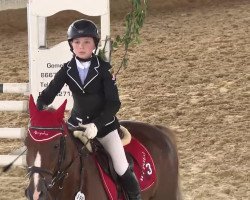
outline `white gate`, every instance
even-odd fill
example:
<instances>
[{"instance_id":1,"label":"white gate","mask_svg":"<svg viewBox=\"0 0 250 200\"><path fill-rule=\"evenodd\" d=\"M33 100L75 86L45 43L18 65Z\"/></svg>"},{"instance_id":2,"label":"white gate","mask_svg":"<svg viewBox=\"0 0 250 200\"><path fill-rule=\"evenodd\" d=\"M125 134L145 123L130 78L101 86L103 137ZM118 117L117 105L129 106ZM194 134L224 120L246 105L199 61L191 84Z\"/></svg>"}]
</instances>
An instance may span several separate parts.
<instances>
[{"instance_id":1,"label":"white gate","mask_svg":"<svg viewBox=\"0 0 250 200\"><path fill-rule=\"evenodd\" d=\"M64 10L74 10L89 16L100 16L101 44L101 48L103 48L105 43L106 38L110 38L110 11L109 0L29 0L27 6L28 31L29 57L29 85L25 82L20 88L20 83L4 84L0 84L0 91L2 87L2 92L16 92L21 93L26 92L31 93L34 97L35 100L41 91L46 87L55 74L64 63L71 59L72 55L69 49L68 42L64 41L50 48L47 47L46 36L46 18ZM10 102L0 101L0 110L14 111L22 111L27 110L27 101L15 102L17 101ZM26 130L25 128L2 128L0 131L0 138L19 138L24 137ZM71 108L73 103L71 98L71 94L66 85L53 102L53 106L57 107L67 98L68 100L67 109ZM3 165L12 161L13 156L0 155L0 165ZM106 45L106 56L109 60L110 46L110 41L108 41ZM19 158L21 159L15 164L19 165L23 165L23 158Z\"/></svg>"}]
</instances>

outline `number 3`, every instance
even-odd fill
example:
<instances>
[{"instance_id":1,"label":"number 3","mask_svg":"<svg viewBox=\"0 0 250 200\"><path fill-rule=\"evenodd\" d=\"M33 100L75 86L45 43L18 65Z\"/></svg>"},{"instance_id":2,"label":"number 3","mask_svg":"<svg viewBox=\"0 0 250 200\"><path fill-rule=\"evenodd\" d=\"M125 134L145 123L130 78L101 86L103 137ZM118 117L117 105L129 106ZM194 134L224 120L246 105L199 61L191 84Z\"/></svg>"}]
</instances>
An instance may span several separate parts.
<instances>
[{"instance_id":1,"label":"number 3","mask_svg":"<svg viewBox=\"0 0 250 200\"><path fill-rule=\"evenodd\" d=\"M147 169L147 173L148 175L152 175L152 171L150 163L146 163L146 165L145 165Z\"/></svg>"}]
</instances>

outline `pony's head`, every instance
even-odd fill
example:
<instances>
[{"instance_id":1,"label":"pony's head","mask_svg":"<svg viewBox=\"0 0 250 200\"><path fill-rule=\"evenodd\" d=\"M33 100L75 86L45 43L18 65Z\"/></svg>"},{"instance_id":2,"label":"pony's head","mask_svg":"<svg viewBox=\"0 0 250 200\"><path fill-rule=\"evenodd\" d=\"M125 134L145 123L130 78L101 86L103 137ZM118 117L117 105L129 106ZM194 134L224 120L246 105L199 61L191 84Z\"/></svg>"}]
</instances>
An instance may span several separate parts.
<instances>
[{"instance_id":1,"label":"pony's head","mask_svg":"<svg viewBox=\"0 0 250 200\"><path fill-rule=\"evenodd\" d=\"M58 170L62 170L66 155L65 150L66 146L67 128L64 121L64 114L66 103L66 99L64 102L57 110L54 109L38 111L33 98L31 94L29 102L30 123L27 136L25 140L25 144L27 147L27 154L26 159L28 167L28 171L30 176L30 183L26 191L26 195L28 199L37 200L50 199L48 190L53 187L52 184L56 184L52 180L54 179L58 171Z\"/></svg>"}]
</instances>

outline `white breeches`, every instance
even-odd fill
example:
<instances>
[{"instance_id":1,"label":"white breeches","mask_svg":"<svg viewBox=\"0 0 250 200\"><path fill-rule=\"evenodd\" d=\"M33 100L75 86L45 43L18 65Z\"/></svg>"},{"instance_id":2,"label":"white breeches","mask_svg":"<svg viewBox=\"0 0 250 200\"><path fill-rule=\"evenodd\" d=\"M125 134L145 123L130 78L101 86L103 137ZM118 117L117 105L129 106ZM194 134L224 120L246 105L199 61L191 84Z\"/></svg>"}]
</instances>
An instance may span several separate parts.
<instances>
[{"instance_id":1,"label":"white breeches","mask_svg":"<svg viewBox=\"0 0 250 200\"><path fill-rule=\"evenodd\" d=\"M121 176L125 173L129 165L125 155L125 152L120 138L117 130L114 130L102 138L98 138L98 139L103 146L106 151L110 154L114 167L115 170L118 175Z\"/></svg>"}]
</instances>

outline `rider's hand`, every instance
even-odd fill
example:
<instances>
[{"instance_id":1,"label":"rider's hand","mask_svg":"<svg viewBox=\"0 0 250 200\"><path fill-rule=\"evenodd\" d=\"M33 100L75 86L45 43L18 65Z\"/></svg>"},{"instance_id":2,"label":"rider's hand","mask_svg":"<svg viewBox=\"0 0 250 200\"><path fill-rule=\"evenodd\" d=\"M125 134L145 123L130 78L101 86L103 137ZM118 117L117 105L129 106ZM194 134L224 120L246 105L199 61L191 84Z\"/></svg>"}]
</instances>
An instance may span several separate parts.
<instances>
[{"instance_id":1,"label":"rider's hand","mask_svg":"<svg viewBox=\"0 0 250 200\"><path fill-rule=\"evenodd\" d=\"M90 123L88 124L84 124L86 125L80 124L79 125L79 126L86 129L84 132L84 134L88 139L92 139L96 137L98 130L94 123Z\"/></svg>"}]
</instances>

